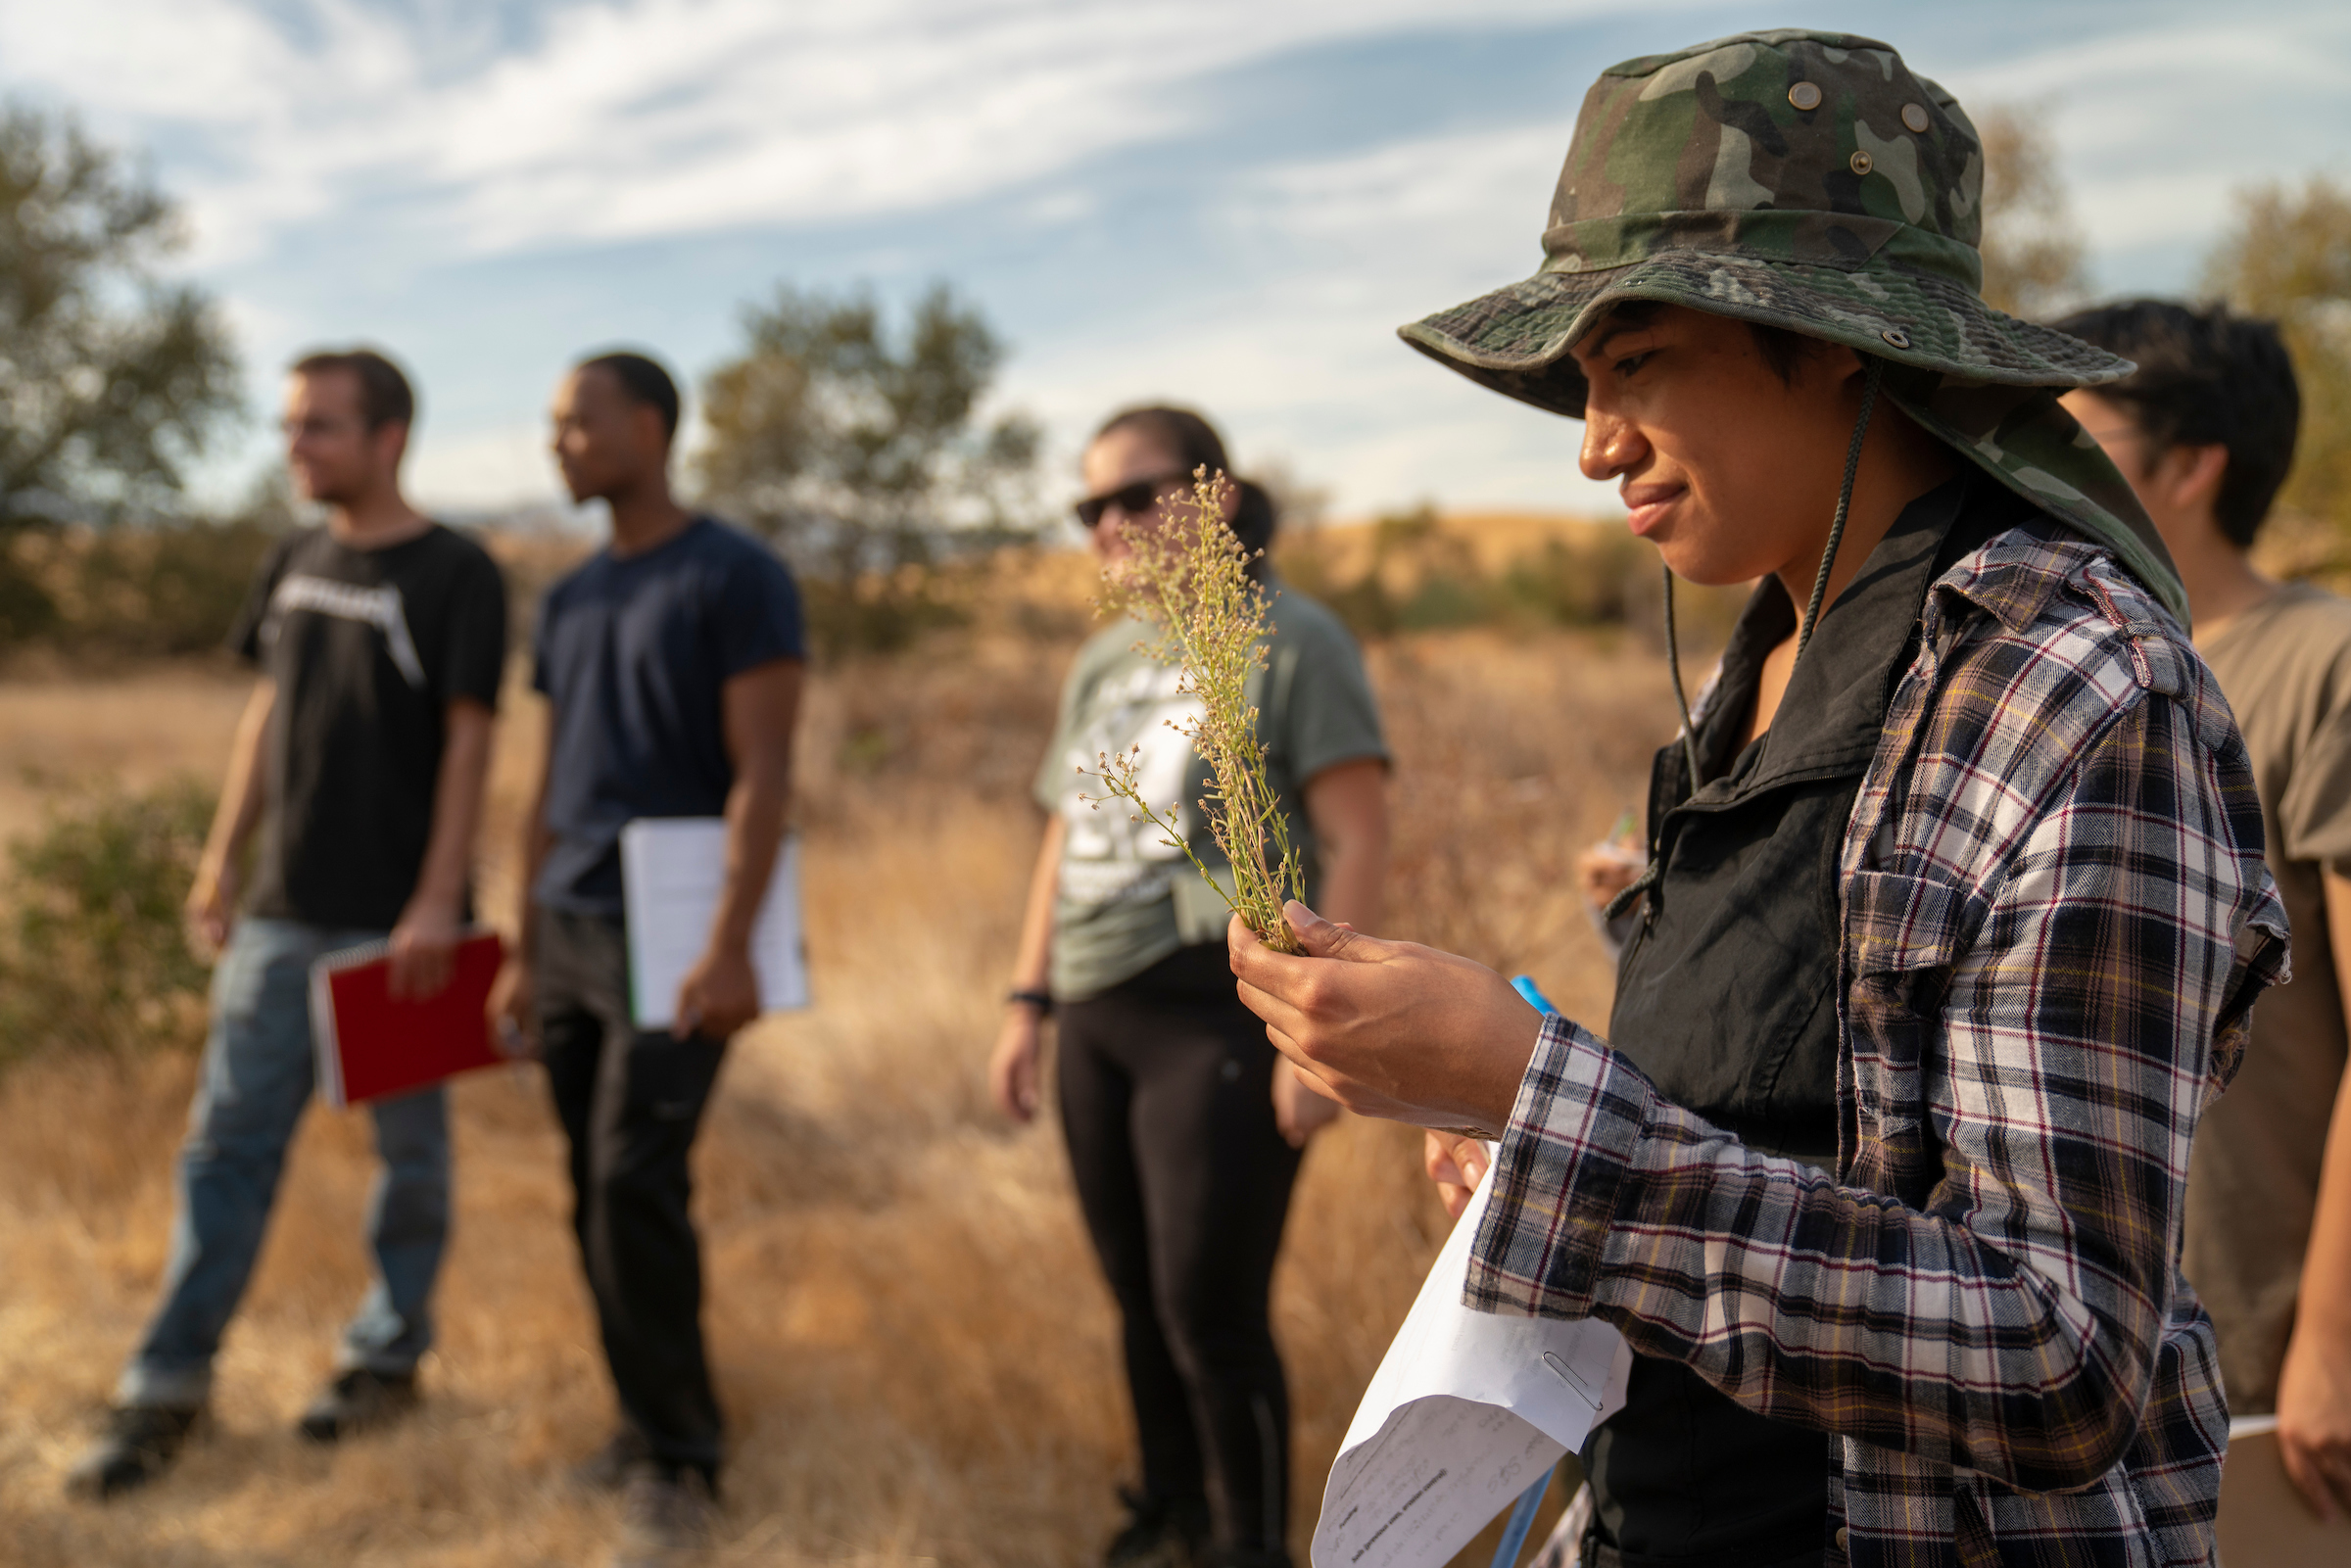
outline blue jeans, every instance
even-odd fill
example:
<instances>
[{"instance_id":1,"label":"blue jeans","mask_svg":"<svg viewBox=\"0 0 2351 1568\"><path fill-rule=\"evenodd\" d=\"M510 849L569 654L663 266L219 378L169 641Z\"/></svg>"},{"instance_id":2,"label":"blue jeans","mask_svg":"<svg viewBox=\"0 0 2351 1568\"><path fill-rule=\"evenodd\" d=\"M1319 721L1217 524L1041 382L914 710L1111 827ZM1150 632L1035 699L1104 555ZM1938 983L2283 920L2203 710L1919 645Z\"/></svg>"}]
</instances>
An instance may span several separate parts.
<instances>
[{"instance_id":1,"label":"blue jeans","mask_svg":"<svg viewBox=\"0 0 2351 1568\"><path fill-rule=\"evenodd\" d=\"M251 1276L293 1132L313 1089L315 1069L309 1005L309 967L320 955L383 938L382 931L324 928L297 922L249 918L239 922L213 976L211 1030L179 1165L174 1230L158 1309L120 1380L117 1397L122 1404L191 1408L206 1402L218 1344ZM410 1372L432 1337L427 1303L448 1238L450 1208L450 1151L444 1091L437 1087L371 1104L382 1167L370 1198L366 1224L377 1276L344 1335L337 1366L396 1375Z\"/></svg>"}]
</instances>

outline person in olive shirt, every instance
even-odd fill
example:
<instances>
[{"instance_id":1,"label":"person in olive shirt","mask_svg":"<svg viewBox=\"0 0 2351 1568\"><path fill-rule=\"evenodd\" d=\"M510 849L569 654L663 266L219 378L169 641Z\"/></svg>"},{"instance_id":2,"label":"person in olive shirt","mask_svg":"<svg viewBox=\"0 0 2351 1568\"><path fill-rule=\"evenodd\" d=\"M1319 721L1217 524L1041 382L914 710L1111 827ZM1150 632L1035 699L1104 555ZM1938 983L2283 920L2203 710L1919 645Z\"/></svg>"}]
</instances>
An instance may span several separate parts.
<instances>
[{"instance_id":1,"label":"person in olive shirt","mask_svg":"<svg viewBox=\"0 0 2351 1568\"><path fill-rule=\"evenodd\" d=\"M326 525L291 534L266 557L231 640L262 675L239 727L224 788L186 909L198 936L220 951L212 988L212 1026L179 1167L178 1212L159 1307L122 1376L105 1434L71 1472L70 1489L102 1498L153 1480L179 1450L209 1399L215 1354L255 1264L291 1136L314 1084L308 976L319 956L389 937L394 991L428 996L445 985L468 911L468 878L504 652L506 600L499 570L480 546L416 512L402 496L398 474L415 413L410 386L389 359L366 350L311 356L294 364L284 421L289 467L302 494L329 508ZM416 1402L415 1364L433 1337L428 1302L446 1243L451 1202L445 1096L437 1086L371 1105L382 1168L367 1212L376 1280L344 1335L335 1375L299 1423L305 1437L325 1443L402 1412ZM258 828L252 883L239 906L239 864Z\"/></svg>"},{"instance_id":2,"label":"person in olive shirt","mask_svg":"<svg viewBox=\"0 0 2351 1568\"><path fill-rule=\"evenodd\" d=\"M1198 707L1176 689L1178 674L1134 650L1143 629L1122 621L1085 644L1065 684L1059 724L1036 781L1036 800L1051 814L1032 884L1011 997L990 1071L998 1107L1022 1122L1036 1113L1040 1021L1056 1013L1061 1119L1087 1226L1123 1315L1126 1367L1141 1444L1142 1490L1127 1497L1133 1517L1109 1545L1109 1564L1185 1561L1204 1546L1218 1568L1285 1564L1288 1414L1283 1373L1268 1321L1268 1291L1303 1144L1336 1110L1276 1059L1259 1022L1238 1004L1222 940L1227 906L1177 851L1120 808L1093 809L1099 755L1139 746L1141 779L1152 799L1183 801L1182 830L1204 864L1223 863L1201 810L1207 766L1167 725ZM1272 624L1265 671L1252 693L1272 784L1317 888L1343 920L1376 922L1386 859L1386 747L1359 650L1332 614L1263 571ZM1197 468L1227 470L1222 440L1196 413L1163 406L1123 412L1096 434L1082 459L1091 498L1078 506L1096 555L1110 564ZM1229 526L1248 549L1263 549L1276 520L1265 492L1242 481L1231 486Z\"/></svg>"},{"instance_id":3,"label":"person in olive shirt","mask_svg":"<svg viewBox=\"0 0 2351 1568\"><path fill-rule=\"evenodd\" d=\"M574 500L608 503L612 540L545 595L535 636L535 684L551 710L547 748L530 826L525 931L493 1003L515 1029L538 1040L569 1145L575 1228L621 1413L620 1426L579 1479L625 1492L620 1565L670 1561L705 1537L722 1458L722 1427L700 1336L701 1265L691 1214L691 1149L732 1035L760 1011L748 943L782 841L804 657L801 606L792 574L769 547L738 530L676 504L667 478L681 402L668 373L641 354L606 354L574 367L553 402L554 451ZM673 1031L634 1027L618 839L631 819L723 816L727 824L726 877L701 957L680 985Z\"/></svg>"},{"instance_id":4,"label":"person in olive shirt","mask_svg":"<svg viewBox=\"0 0 2351 1568\"><path fill-rule=\"evenodd\" d=\"M2351 1510L2351 1093L2346 1093L2346 974L2351 972L2351 602L2310 584L2276 582L2254 567L2249 552L2293 460L2300 402L2294 370L2277 326L2219 308L2136 299L2074 314L2059 328L2137 363L2129 379L2064 400L2133 485L2171 551L2190 600L2195 646L2219 681L2246 741L2261 801L2269 864L2291 922L2291 979L2258 1002L2242 1069L2197 1130L2187 1195L2184 1266L2214 1320L2231 1416L2276 1413L2281 1456L2297 1487L2321 1513Z\"/></svg>"}]
</instances>

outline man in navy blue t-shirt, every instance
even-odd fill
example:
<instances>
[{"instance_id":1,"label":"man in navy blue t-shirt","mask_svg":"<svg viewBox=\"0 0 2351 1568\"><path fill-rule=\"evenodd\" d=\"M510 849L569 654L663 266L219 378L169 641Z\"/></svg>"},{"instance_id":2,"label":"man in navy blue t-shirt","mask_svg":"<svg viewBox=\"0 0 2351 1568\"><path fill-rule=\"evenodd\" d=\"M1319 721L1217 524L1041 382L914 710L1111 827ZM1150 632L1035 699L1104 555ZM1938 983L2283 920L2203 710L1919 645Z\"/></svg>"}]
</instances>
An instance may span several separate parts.
<instances>
[{"instance_id":1,"label":"man in navy blue t-shirt","mask_svg":"<svg viewBox=\"0 0 2351 1568\"><path fill-rule=\"evenodd\" d=\"M567 376L554 399L554 450L571 496L609 503L611 543L547 593L536 631L535 685L551 705L547 758L529 834L525 932L497 1003L503 1017L542 1045L553 1098L569 1139L577 1233L622 1414L620 1430L582 1472L593 1483L626 1488L627 1561L693 1544L705 1528L721 1455L721 1427L701 1343L699 1248L689 1217L691 1146L730 1036L759 1012L748 940L783 838L793 729L805 664L800 600L791 573L767 546L726 524L683 510L671 497L666 470L681 404L673 381L648 357L619 353L586 360ZM702 955L681 985L671 1032L641 1031L632 1024L619 851L620 831L633 818L724 817L728 825L727 878Z\"/></svg>"}]
</instances>

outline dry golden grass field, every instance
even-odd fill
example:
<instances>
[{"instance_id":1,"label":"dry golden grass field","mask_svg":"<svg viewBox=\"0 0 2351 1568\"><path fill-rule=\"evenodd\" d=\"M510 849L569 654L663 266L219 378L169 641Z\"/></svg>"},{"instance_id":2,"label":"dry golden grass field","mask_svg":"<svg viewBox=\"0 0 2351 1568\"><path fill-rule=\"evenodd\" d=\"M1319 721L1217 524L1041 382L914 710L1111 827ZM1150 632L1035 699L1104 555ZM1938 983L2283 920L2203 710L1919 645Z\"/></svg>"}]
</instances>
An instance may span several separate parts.
<instances>
[{"instance_id":1,"label":"dry golden grass field","mask_svg":"<svg viewBox=\"0 0 2351 1568\"><path fill-rule=\"evenodd\" d=\"M982 1077L1039 820L1025 794L1064 667L1085 626L1060 594L1057 611L991 617L890 659L834 665L814 680L799 770L816 1007L755 1026L734 1050L699 1151L697 1208L707 1246L709 1342L734 1445L716 1562L1048 1567L1095 1562L1131 1457L1109 1301L1085 1247L1055 1128L1010 1129L986 1108ZM30 1058L0 1076L0 1564L8 1568L292 1568L296 1565L571 1565L597 1561L616 1523L613 1504L573 1494L564 1472L605 1436L613 1412L568 1231L557 1130L533 1069L479 1075L456 1090L458 1212L420 1418L329 1451L303 1446L289 1430L365 1279L359 1221L370 1168L364 1117L312 1109L292 1155L264 1258L219 1365L214 1430L157 1486L106 1508L65 1501L59 1486L147 1311L166 1249L172 1157L192 1082L192 1055ZM1572 856L1635 800L1672 710L1660 664L1640 635L1464 632L1393 640L1370 653L1397 758L1391 930L1535 974L1565 1009L1605 1014L1608 976L1568 882ZM1275 1291L1297 1411L1293 1543L1301 1557L1335 1442L1442 1234L1443 1218L1417 1172L1417 1136L1389 1125L1345 1120L1311 1149ZM51 672L0 682L0 836L37 825L41 791L77 781L216 775L245 683L219 666L192 664L86 679ZM512 908L508 853L539 716L518 696L504 725L483 873L492 909Z\"/></svg>"}]
</instances>

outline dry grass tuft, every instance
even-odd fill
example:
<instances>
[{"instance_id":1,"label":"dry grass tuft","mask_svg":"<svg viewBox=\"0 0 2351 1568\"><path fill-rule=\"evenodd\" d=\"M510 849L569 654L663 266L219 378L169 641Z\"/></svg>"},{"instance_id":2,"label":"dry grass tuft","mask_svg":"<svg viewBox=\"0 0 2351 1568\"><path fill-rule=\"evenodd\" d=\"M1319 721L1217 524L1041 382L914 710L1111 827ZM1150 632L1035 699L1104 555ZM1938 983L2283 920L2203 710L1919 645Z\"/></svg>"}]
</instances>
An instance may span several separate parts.
<instances>
[{"instance_id":1,"label":"dry grass tuft","mask_svg":"<svg viewBox=\"0 0 2351 1568\"><path fill-rule=\"evenodd\" d=\"M1127 560L1104 572L1100 608L1106 616L1129 616L1158 630L1139 644L1153 660L1178 670L1177 693L1198 699L1197 716L1166 722L1210 767L1204 814L1232 884L1230 891L1194 850L1182 824L1184 801L1148 801L1142 791L1142 744L1120 755L1099 754L1096 781L1160 833L1163 845L1179 850L1253 933L1274 951L1294 955L1304 952L1282 914L1286 902L1305 898L1305 867L1267 771L1268 747L1257 738L1258 712L1246 699L1251 679L1265 669L1271 620L1265 589L1247 575L1251 556L1226 525L1223 507L1233 487L1224 475L1197 467L1191 495L1170 498L1161 526L1126 534Z\"/></svg>"},{"instance_id":2,"label":"dry grass tuft","mask_svg":"<svg viewBox=\"0 0 2351 1568\"><path fill-rule=\"evenodd\" d=\"M815 686L802 762L817 1007L750 1033L733 1055L699 1153L697 1203L707 1249L709 1339L734 1444L719 1562L1030 1567L1091 1562L1117 1514L1111 1489L1131 1462L1110 1305L1085 1245L1054 1130L1010 1131L986 1111L981 1076L1039 821L1025 797L1074 640L1058 626L1041 641L1011 630L830 671ZM459 1213L421 1418L332 1451L305 1448L288 1432L365 1279L359 1225L370 1170L365 1118L313 1112L297 1140L264 1261L220 1362L215 1431L158 1487L104 1509L66 1503L58 1487L148 1309L167 1242L171 1159L193 1077L191 1057L36 1058L0 1080L0 1561L17 1568L578 1564L597 1560L616 1524L612 1503L569 1492L564 1470L600 1443L613 1414L568 1228L559 1134L529 1070L477 1076L456 1092ZM1660 669L1646 653L1589 638L1462 635L1392 641L1371 659L1398 754L1397 931L1535 974L1562 1006L1605 1012L1607 975L1566 876L1574 854L1636 798L1670 711ZM1302 1551L1335 1443L1443 1231L1408 1131L1349 1120L1310 1151L1276 1285L1277 1323L1297 1394L1295 1546ZM0 731L36 711L95 722L62 693L0 691ZM504 757L498 775L499 832L509 828L525 771ZM209 731L192 758L139 754L140 769L211 771ZM158 675L157 703L186 702L192 676Z\"/></svg>"}]
</instances>

